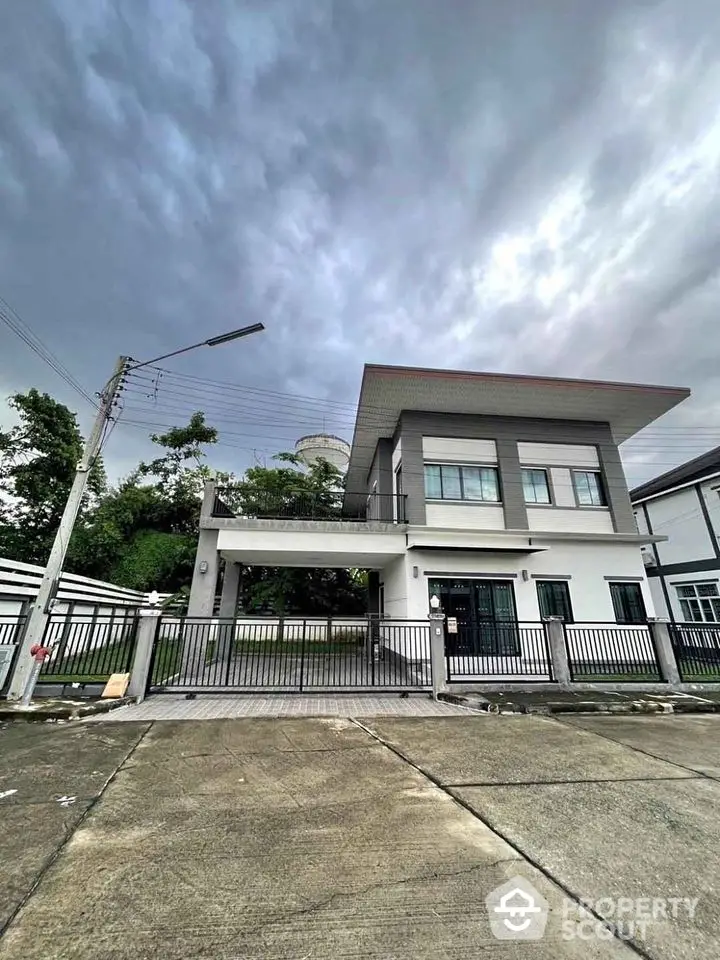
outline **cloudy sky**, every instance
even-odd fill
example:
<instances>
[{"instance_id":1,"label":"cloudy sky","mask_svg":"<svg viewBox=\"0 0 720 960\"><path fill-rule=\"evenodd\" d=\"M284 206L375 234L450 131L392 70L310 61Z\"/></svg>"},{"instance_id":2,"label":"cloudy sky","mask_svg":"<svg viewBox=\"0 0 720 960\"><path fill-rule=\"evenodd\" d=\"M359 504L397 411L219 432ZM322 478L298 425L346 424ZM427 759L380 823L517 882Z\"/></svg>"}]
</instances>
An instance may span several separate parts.
<instances>
[{"instance_id":1,"label":"cloudy sky","mask_svg":"<svg viewBox=\"0 0 720 960\"><path fill-rule=\"evenodd\" d=\"M239 470L320 426L349 437L363 360L690 385L694 398L624 451L632 484L720 443L720 7L715 0L321 0L31 0L3 4L0 13L0 293L90 394L102 387L119 353L145 359L243 324L263 320L267 333L168 363L177 373L240 385L206 389L199 380L148 374L126 396L127 412L106 450L111 473L118 475L145 453L148 424L176 422L203 403L223 436L215 464ZM36 385L74 407L86 427L92 408L4 327L0 325L0 389L4 395Z\"/></svg>"}]
</instances>

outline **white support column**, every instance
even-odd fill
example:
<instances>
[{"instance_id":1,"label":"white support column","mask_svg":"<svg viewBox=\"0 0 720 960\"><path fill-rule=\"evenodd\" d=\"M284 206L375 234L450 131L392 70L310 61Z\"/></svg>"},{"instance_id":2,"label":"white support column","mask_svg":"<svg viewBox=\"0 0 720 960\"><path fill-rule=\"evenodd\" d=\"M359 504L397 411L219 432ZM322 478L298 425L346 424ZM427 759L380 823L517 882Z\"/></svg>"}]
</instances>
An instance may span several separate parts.
<instances>
[{"instance_id":1,"label":"white support column","mask_svg":"<svg viewBox=\"0 0 720 960\"><path fill-rule=\"evenodd\" d=\"M240 583L240 565L226 560L224 571L220 604L219 609L219 617L220 621L217 633L217 641L216 660L223 661L231 658L235 627L234 619L236 615L238 595Z\"/></svg>"},{"instance_id":2,"label":"white support column","mask_svg":"<svg viewBox=\"0 0 720 960\"><path fill-rule=\"evenodd\" d=\"M429 613L430 629L430 649L432 680L432 689L433 699L437 701L439 692L446 692L448 688L446 673L445 640L445 614L440 613Z\"/></svg>"},{"instance_id":3,"label":"white support column","mask_svg":"<svg viewBox=\"0 0 720 960\"><path fill-rule=\"evenodd\" d=\"M552 666L552 677L562 687L568 687L571 683L571 676L564 627L564 620L560 617L548 617L543 618L547 635L549 654Z\"/></svg>"},{"instance_id":4,"label":"white support column","mask_svg":"<svg viewBox=\"0 0 720 960\"><path fill-rule=\"evenodd\" d=\"M139 611L139 620L130 681L127 692L128 696L135 697L139 703L144 699L147 687L148 677L154 644L157 637L157 632L162 611L155 608L147 608Z\"/></svg>"},{"instance_id":5,"label":"white support column","mask_svg":"<svg viewBox=\"0 0 720 960\"><path fill-rule=\"evenodd\" d=\"M661 679L671 685L677 685L682 683L669 632L669 621L663 618L648 618L651 637L656 652Z\"/></svg>"}]
</instances>

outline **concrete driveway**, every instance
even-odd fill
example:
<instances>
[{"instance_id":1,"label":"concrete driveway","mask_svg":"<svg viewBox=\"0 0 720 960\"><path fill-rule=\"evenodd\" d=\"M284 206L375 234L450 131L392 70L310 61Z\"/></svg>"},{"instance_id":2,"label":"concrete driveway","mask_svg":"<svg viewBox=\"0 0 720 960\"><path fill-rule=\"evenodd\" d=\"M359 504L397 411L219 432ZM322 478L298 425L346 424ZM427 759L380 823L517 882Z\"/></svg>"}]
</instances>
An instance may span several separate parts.
<instances>
[{"instance_id":1,"label":"concrete driveway","mask_svg":"<svg viewBox=\"0 0 720 960\"><path fill-rule=\"evenodd\" d=\"M568 722L542 717L470 715L432 718L275 719L11 725L0 731L0 813L4 830L0 851L0 958L32 960L55 958L210 958L422 960L426 958L660 958L670 960L718 955L720 905L718 892L720 717L585 717ZM550 904L544 939L532 942L494 938L484 899L494 888L519 876ZM655 917L630 925L631 910ZM592 912L581 913L579 898L590 898Z\"/></svg>"}]
</instances>

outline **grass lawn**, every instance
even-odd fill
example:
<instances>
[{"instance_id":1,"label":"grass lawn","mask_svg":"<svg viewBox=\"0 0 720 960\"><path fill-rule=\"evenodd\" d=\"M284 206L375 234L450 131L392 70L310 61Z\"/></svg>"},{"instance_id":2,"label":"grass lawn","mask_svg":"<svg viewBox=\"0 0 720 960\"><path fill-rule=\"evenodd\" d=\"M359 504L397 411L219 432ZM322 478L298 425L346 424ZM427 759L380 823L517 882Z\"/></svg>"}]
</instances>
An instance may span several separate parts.
<instances>
[{"instance_id":1,"label":"grass lawn","mask_svg":"<svg viewBox=\"0 0 720 960\"><path fill-rule=\"evenodd\" d=\"M130 668L133 644L131 640L123 640L86 652L81 652L66 658L62 664L63 673L41 673L38 682L58 684L83 683L106 683L112 673L128 672ZM153 678L154 682L158 671L163 669L163 664L167 659L171 659L172 648L177 648L177 641L160 640L156 652ZM51 662L50 669L55 666Z\"/></svg>"},{"instance_id":2,"label":"grass lawn","mask_svg":"<svg viewBox=\"0 0 720 960\"><path fill-rule=\"evenodd\" d=\"M663 681L658 673L588 673L576 672L573 676L574 682L653 682L658 683Z\"/></svg>"}]
</instances>

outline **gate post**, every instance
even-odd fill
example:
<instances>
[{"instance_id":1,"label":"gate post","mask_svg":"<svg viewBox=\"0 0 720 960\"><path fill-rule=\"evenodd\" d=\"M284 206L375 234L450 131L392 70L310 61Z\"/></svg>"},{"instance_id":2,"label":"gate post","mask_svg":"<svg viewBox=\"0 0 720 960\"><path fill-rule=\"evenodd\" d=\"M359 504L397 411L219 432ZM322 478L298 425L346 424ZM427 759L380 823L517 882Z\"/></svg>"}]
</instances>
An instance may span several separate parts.
<instances>
[{"instance_id":1,"label":"gate post","mask_svg":"<svg viewBox=\"0 0 720 960\"><path fill-rule=\"evenodd\" d=\"M431 612L429 616L430 626L430 656L433 700L438 700L438 693L447 691L446 663L445 650L445 615L441 612Z\"/></svg>"},{"instance_id":2,"label":"gate post","mask_svg":"<svg viewBox=\"0 0 720 960\"><path fill-rule=\"evenodd\" d=\"M551 676L561 687L565 688L571 685L571 675L568 654L565 637L564 622L563 617L543 617L545 626L548 650L552 672Z\"/></svg>"},{"instance_id":3,"label":"gate post","mask_svg":"<svg viewBox=\"0 0 720 960\"><path fill-rule=\"evenodd\" d=\"M143 702L148 686L150 665L153 658L153 650L161 620L162 611L156 608L140 609L135 647L130 680L127 691L127 695L136 698L137 702Z\"/></svg>"},{"instance_id":4,"label":"gate post","mask_svg":"<svg viewBox=\"0 0 720 960\"><path fill-rule=\"evenodd\" d=\"M666 682L671 685L682 683L669 631L669 621L662 618L648 618L648 624L660 674L662 681Z\"/></svg>"}]
</instances>

